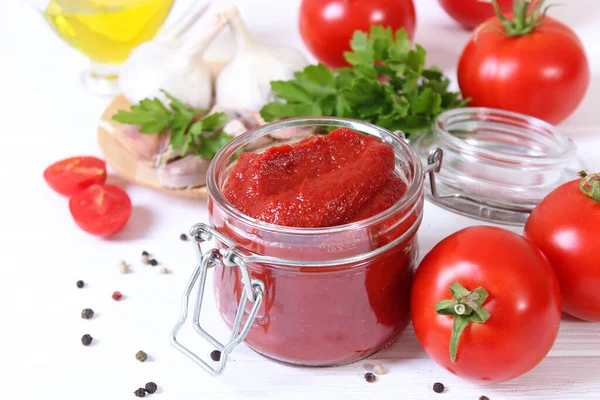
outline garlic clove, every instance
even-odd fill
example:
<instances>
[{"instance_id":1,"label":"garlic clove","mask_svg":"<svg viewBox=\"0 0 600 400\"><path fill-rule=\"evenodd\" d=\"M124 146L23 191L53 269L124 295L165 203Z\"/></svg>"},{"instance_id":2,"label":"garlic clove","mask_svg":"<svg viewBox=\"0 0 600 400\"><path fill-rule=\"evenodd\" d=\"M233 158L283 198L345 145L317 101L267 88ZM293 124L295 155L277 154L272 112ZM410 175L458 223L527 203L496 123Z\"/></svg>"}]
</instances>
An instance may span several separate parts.
<instances>
[{"instance_id":1,"label":"garlic clove","mask_svg":"<svg viewBox=\"0 0 600 400\"><path fill-rule=\"evenodd\" d=\"M174 189L190 188L205 185L206 183L206 174L210 161L197 156L188 156L176 160L157 168L157 177L161 186Z\"/></svg>"},{"instance_id":2,"label":"garlic clove","mask_svg":"<svg viewBox=\"0 0 600 400\"><path fill-rule=\"evenodd\" d=\"M174 149L171 144L167 144L162 150L155 154L152 159L152 163L155 167L159 167L163 166L167 164L171 161L182 157L181 151Z\"/></svg>"},{"instance_id":3,"label":"garlic clove","mask_svg":"<svg viewBox=\"0 0 600 400\"><path fill-rule=\"evenodd\" d=\"M301 127L289 127L291 128L284 129L274 132L270 134L271 138L276 140L287 141L297 141L301 139L307 138L313 134L313 128Z\"/></svg>"},{"instance_id":4,"label":"garlic clove","mask_svg":"<svg viewBox=\"0 0 600 400\"><path fill-rule=\"evenodd\" d=\"M139 126L135 125L120 125L118 128L110 131L113 136L130 152L134 154L137 159L145 161L152 161L153 157L163 149L168 142L168 132L164 132L152 134L142 134L138 132Z\"/></svg>"}]
</instances>

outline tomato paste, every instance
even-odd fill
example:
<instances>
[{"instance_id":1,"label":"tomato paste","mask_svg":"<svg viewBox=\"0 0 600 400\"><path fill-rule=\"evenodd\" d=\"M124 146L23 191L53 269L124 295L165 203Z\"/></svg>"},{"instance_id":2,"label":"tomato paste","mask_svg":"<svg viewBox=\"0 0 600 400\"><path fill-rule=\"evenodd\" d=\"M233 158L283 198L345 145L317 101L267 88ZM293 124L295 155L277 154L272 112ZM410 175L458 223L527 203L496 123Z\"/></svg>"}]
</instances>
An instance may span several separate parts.
<instances>
[{"instance_id":1,"label":"tomato paste","mask_svg":"<svg viewBox=\"0 0 600 400\"><path fill-rule=\"evenodd\" d=\"M293 144L272 147L258 154L246 153L229 159L236 164L229 170L219 158L213 163L224 166L216 171L215 181L222 182L218 192L209 193L209 211L212 225L221 233L233 241L241 253L273 257L269 262L247 262L251 278L264 282L264 299L245 342L255 350L269 357L292 364L316 366L337 365L359 360L380 350L395 339L409 322L409 293L418 250L416 235L423 206L422 171L417 155L399 138L392 135L386 141L396 142L394 147L375 137L343 128L324 136L314 136ZM232 327L243 288L239 267L216 266L214 282L218 308L225 321ZM322 261L336 262L341 258L368 255L391 242L397 245L361 260L332 265L320 265ZM246 216L276 225L267 225L243 218L232 211L231 206ZM283 260L300 260L312 265L290 266ZM385 218L367 219L386 210ZM246 308L246 317L251 307L250 303Z\"/></svg>"},{"instance_id":2,"label":"tomato paste","mask_svg":"<svg viewBox=\"0 0 600 400\"><path fill-rule=\"evenodd\" d=\"M313 136L293 145L274 146L260 154L242 153L224 189L224 195L233 205L245 214L265 222L292 227L323 227L334 226L367 218L387 209L399 199L407 187L400 178L394 175L395 157L391 146L382 142L378 138L361 134L347 128L340 128L325 136Z\"/></svg>"}]
</instances>

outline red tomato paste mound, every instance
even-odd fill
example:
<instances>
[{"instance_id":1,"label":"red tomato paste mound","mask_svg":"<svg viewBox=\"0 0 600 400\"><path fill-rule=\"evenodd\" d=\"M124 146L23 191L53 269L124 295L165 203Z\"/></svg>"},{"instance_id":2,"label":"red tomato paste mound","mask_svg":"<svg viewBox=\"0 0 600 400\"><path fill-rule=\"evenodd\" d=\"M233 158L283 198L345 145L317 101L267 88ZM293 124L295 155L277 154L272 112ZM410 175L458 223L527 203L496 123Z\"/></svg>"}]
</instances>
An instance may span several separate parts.
<instances>
[{"instance_id":1,"label":"red tomato paste mound","mask_svg":"<svg viewBox=\"0 0 600 400\"><path fill-rule=\"evenodd\" d=\"M274 146L259 154L242 153L224 188L224 195L231 204L245 214L259 220L274 224L293 227L329 227L365 219L383 211L400 199L406 191L406 184L395 174L394 152L391 146L372 136L364 135L347 128L339 128L324 136L313 136L292 145Z\"/></svg>"}]
</instances>

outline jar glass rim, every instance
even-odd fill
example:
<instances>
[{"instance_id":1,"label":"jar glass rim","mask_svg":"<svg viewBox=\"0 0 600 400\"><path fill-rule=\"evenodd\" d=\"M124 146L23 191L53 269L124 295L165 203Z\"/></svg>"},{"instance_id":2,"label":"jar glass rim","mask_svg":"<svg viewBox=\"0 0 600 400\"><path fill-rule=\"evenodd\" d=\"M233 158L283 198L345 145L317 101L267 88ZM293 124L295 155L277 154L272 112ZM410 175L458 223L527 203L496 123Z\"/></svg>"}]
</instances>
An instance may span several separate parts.
<instances>
[{"instance_id":1,"label":"jar glass rim","mask_svg":"<svg viewBox=\"0 0 600 400\"><path fill-rule=\"evenodd\" d=\"M537 164L553 164L572 157L576 149L573 141L552 124L532 116L510 111L484 107L467 107L449 110L442 113L436 118L433 127L440 140L464 152L474 153L501 161L516 162L524 164L532 163ZM523 125L532 127L533 133L537 133L541 130L545 131L560 150L554 152L542 154L512 154L495 151L473 144L450 132L452 123L460 116L494 116L498 118L504 117L508 120L517 121ZM481 121L475 121L475 123L490 123L483 118ZM507 121L495 121L501 124L509 125Z\"/></svg>"},{"instance_id":2,"label":"jar glass rim","mask_svg":"<svg viewBox=\"0 0 600 400\"><path fill-rule=\"evenodd\" d=\"M288 234L319 235L338 233L346 230L361 229L384 221L396 212L415 201L422 194L424 178L423 166L418 155L404 139L395 133L370 123L350 119L333 117L304 117L283 120L270 123L253 128L235 138L223 147L216 155L210 164L207 173L207 186L209 195L228 213L246 224L250 227L273 232ZM366 219L337 226L317 228L309 228L291 227L273 224L258 220L243 213L233 206L225 197L222 192L217 179L217 173L224 163L236 152L245 145L260 137L279 130L300 127L345 127L378 137L393 147L396 154L398 147L407 158L412 171L412 177L407 177L407 191L399 201L384 211Z\"/></svg>"}]
</instances>

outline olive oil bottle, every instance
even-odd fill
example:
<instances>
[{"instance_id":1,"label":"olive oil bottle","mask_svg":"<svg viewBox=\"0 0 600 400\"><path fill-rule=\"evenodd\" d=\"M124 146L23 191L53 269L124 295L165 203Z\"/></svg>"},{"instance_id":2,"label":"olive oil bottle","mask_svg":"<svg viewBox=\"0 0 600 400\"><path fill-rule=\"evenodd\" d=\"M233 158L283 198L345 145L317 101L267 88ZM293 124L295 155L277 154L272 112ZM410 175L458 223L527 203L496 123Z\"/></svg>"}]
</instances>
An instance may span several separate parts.
<instances>
[{"instance_id":1,"label":"olive oil bottle","mask_svg":"<svg viewBox=\"0 0 600 400\"><path fill-rule=\"evenodd\" d=\"M158 31L171 10L174 0L51 0L44 13L49 22L61 37L72 46L91 59L93 63L118 65L124 62L132 49L141 43L152 39Z\"/></svg>"}]
</instances>

